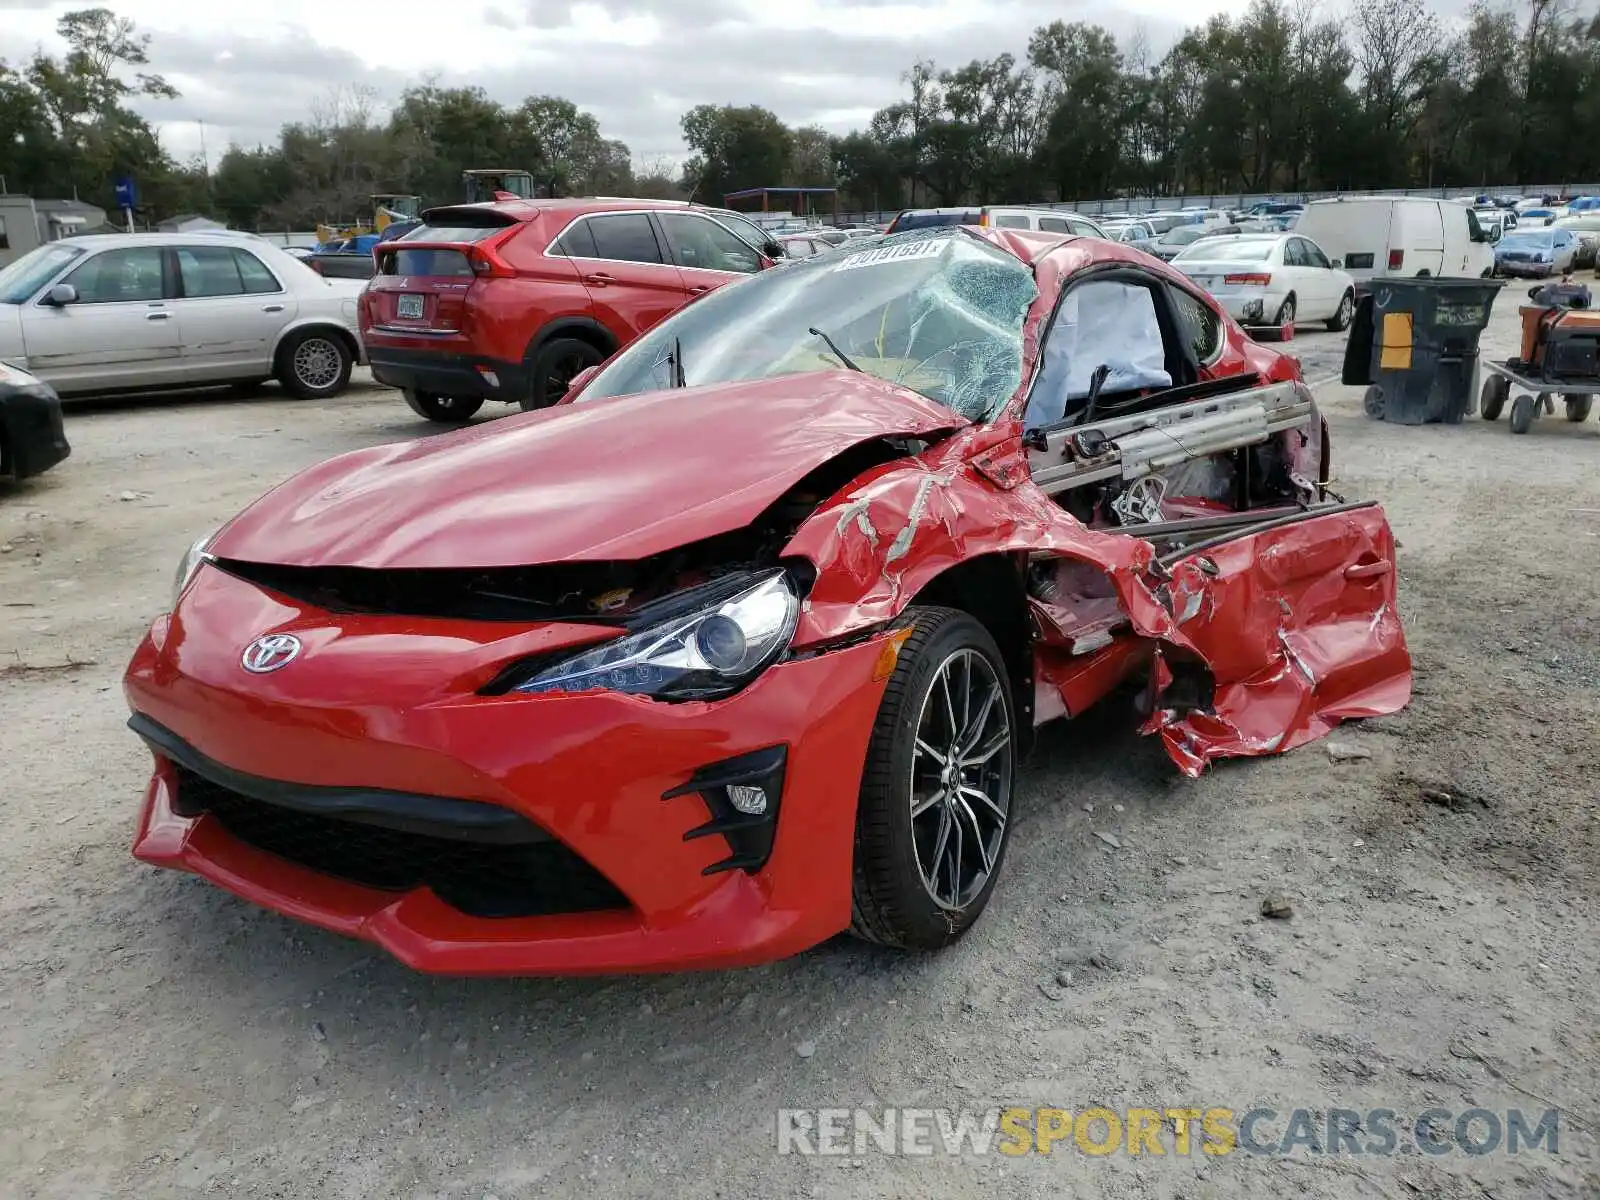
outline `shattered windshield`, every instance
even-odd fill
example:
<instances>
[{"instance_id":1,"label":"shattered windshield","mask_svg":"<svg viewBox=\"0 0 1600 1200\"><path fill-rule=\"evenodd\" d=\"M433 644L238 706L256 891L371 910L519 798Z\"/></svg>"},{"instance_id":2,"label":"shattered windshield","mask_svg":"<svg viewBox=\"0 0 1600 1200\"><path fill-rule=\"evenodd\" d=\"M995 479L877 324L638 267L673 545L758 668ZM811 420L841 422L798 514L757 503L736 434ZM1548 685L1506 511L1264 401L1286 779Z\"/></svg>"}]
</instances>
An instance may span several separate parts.
<instances>
[{"instance_id":1,"label":"shattered windshield","mask_svg":"<svg viewBox=\"0 0 1600 1200\"><path fill-rule=\"evenodd\" d=\"M699 299L639 339L607 366L578 397L578 402L660 389L749 380L830 369L857 369L906 387L977 422L994 418L1021 383L1023 319L1038 293L1030 269L1016 258L962 229L939 228L889 236L863 249L834 253L763 273Z\"/></svg>"}]
</instances>

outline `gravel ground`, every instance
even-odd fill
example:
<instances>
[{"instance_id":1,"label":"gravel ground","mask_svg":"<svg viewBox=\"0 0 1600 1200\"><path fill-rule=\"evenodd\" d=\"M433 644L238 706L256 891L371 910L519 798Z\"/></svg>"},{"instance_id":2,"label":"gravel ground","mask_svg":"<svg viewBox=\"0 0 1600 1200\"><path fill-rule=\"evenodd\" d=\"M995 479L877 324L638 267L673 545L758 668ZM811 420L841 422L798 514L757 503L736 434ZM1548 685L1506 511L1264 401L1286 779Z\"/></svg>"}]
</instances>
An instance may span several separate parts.
<instances>
[{"instance_id":1,"label":"gravel ground","mask_svg":"<svg viewBox=\"0 0 1600 1200\"><path fill-rule=\"evenodd\" d=\"M901 958L844 939L770 967L723 974L599 980L454 981L414 975L373 950L259 911L195 879L137 865L127 847L149 757L126 728L118 677L187 544L288 473L337 451L429 433L391 393L365 383L333 403L292 403L269 387L254 399L154 401L72 410L73 458L40 479L0 490L0 729L11 780L0 876L0 1195L24 1197L624 1197L912 1197L1581 1196L1600 1195L1597 925L1600 560L1600 427L1545 420L1521 438L1500 423L1409 429L1368 422L1352 389L1325 387L1340 491L1384 500L1401 543L1402 602L1418 674L1411 708L1280 758L1222 765L1194 783L1181 778L1117 703L1046 735L1028 766L1004 885L973 934L937 958ZM1428 1109L1561 1109L1559 1150L1488 1154L1088 1156L1063 1143L1049 1157L777 1156L775 1110L811 1106L986 1106L1307 1108L1394 1109L1405 1146L1411 1118ZM1341 338L1305 333L1292 344L1315 380L1337 372ZM1505 296L1485 346L1503 355L1515 337L1515 303ZM1259 916L1269 896L1293 907L1288 920Z\"/></svg>"}]
</instances>

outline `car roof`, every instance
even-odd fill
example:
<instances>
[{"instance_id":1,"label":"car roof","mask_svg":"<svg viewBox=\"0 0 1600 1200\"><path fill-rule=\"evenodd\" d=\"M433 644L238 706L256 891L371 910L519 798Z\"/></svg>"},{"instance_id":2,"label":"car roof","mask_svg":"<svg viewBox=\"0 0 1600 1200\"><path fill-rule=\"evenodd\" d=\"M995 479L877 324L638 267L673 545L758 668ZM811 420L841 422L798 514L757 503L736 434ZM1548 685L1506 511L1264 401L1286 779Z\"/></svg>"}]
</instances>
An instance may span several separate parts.
<instances>
[{"instance_id":1,"label":"car roof","mask_svg":"<svg viewBox=\"0 0 1600 1200\"><path fill-rule=\"evenodd\" d=\"M214 240L248 242L254 246L265 245L281 250L283 247L262 236L245 231L227 230L198 230L187 233L175 232L146 232L79 235L43 244L79 247L88 250L144 245L183 245L201 241Z\"/></svg>"},{"instance_id":2,"label":"car roof","mask_svg":"<svg viewBox=\"0 0 1600 1200\"><path fill-rule=\"evenodd\" d=\"M437 205L423 211L422 216L425 220L429 213L475 209L491 210L518 221L531 221L546 213L568 219L594 212L653 210L680 210L690 208L715 211L724 211L708 205L694 205L687 201L616 197L565 197L541 199L523 199Z\"/></svg>"}]
</instances>

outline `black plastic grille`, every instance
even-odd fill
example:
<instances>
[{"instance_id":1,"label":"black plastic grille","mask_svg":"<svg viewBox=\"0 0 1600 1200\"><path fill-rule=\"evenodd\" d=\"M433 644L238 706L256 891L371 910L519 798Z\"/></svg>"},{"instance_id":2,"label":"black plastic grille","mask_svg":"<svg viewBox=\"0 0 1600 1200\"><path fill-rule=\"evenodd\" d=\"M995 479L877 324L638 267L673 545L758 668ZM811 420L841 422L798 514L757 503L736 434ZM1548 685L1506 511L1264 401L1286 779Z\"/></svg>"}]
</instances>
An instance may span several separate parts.
<instances>
[{"instance_id":1,"label":"black plastic grille","mask_svg":"<svg viewBox=\"0 0 1600 1200\"><path fill-rule=\"evenodd\" d=\"M191 816L209 812L239 841L317 872L376 889L399 892L427 886L446 903L468 915L478 917L512 917L583 912L629 907L618 888L559 841L506 845L443 838L310 813L263 802L218 785L178 765L178 811Z\"/></svg>"}]
</instances>

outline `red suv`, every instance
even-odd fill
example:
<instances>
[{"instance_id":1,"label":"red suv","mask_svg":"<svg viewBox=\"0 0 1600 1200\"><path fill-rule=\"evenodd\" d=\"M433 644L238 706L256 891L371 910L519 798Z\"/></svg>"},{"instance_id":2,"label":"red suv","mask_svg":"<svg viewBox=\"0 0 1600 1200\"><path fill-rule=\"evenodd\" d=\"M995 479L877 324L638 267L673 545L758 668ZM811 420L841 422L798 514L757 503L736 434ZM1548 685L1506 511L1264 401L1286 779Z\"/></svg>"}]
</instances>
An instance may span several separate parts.
<instances>
[{"instance_id":1,"label":"red suv","mask_svg":"<svg viewBox=\"0 0 1600 1200\"><path fill-rule=\"evenodd\" d=\"M435 208L424 212L421 225L401 238L375 247L376 273L360 300L360 332L375 379L402 390L408 405L421 416L444 423L463 423L489 398L536 410L561 399L572 376L604 359L694 297L772 265L784 255L764 231L736 213L664 201L586 198L503 202Z\"/></svg>"}]
</instances>

